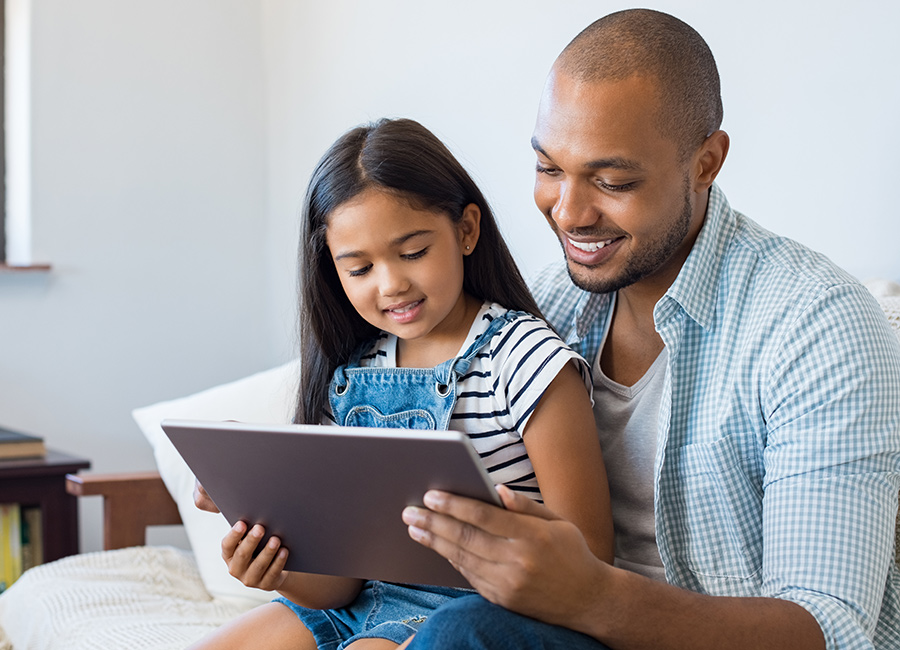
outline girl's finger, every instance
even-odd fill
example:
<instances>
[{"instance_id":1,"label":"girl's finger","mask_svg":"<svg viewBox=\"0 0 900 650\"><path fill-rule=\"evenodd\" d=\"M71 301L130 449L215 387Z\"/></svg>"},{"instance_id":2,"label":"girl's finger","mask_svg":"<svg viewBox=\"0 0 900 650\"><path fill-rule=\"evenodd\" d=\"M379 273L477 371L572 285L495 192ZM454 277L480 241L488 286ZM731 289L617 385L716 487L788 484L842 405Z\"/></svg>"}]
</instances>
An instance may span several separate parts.
<instances>
[{"instance_id":1,"label":"girl's finger","mask_svg":"<svg viewBox=\"0 0 900 650\"><path fill-rule=\"evenodd\" d=\"M223 559L227 562L231 560L246 532L247 527L246 523L242 521L238 521L226 534L221 543L221 550Z\"/></svg>"},{"instance_id":2,"label":"girl's finger","mask_svg":"<svg viewBox=\"0 0 900 650\"><path fill-rule=\"evenodd\" d=\"M270 571L273 563L277 558L278 551L281 547L280 540L276 537L272 537L252 560L247 567L243 575L243 582L252 586L257 586L263 588L262 585Z\"/></svg>"},{"instance_id":3,"label":"girl's finger","mask_svg":"<svg viewBox=\"0 0 900 650\"><path fill-rule=\"evenodd\" d=\"M279 547L271 563L265 572L261 579L260 588L268 590L274 589L281 581L281 575L284 570L284 567L289 554L288 549L284 547Z\"/></svg>"},{"instance_id":4,"label":"girl's finger","mask_svg":"<svg viewBox=\"0 0 900 650\"><path fill-rule=\"evenodd\" d=\"M232 557L244 564L250 565L253 560L254 553L265 533L265 529L260 525L256 524L247 531L235 550Z\"/></svg>"}]
</instances>

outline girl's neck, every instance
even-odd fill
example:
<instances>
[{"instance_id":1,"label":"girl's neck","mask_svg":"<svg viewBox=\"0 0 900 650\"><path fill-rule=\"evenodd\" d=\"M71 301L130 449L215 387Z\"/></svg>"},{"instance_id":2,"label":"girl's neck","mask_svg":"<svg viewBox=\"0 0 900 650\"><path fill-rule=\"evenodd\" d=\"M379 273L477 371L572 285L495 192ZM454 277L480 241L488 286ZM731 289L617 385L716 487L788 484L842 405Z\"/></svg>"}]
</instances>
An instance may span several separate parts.
<instances>
[{"instance_id":1,"label":"girl's neck","mask_svg":"<svg viewBox=\"0 0 900 650\"><path fill-rule=\"evenodd\" d=\"M407 367L424 368L433 367L457 355L464 342L483 302L463 292L459 310L455 310L445 319L439 332L432 331L429 335L420 339L398 339L396 351L396 367Z\"/></svg>"}]
</instances>

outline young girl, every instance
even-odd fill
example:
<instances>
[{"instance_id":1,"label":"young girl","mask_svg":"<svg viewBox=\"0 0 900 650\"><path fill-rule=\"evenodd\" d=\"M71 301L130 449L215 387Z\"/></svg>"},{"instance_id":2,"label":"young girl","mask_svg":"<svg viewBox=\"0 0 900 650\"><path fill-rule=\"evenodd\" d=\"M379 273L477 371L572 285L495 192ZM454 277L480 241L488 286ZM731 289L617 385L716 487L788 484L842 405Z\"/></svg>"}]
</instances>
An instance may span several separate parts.
<instances>
[{"instance_id":1,"label":"young girl","mask_svg":"<svg viewBox=\"0 0 900 650\"><path fill-rule=\"evenodd\" d=\"M301 423L335 422L344 425L461 430L469 435L494 482L528 494L580 527L597 557L612 562L613 538L608 491L590 398L589 367L536 314L540 314L501 236L485 198L459 163L433 134L412 120L384 120L346 132L325 154L312 176L303 208L300 263L300 309L301 375L295 421ZM237 523L223 541L222 551L231 573L249 586L278 590L284 597L255 609L198 644L194 648L393 648L406 643L429 613L449 599L472 592L442 587L402 585L282 571L288 552L274 537L254 559L253 552L264 535L262 527Z\"/></svg>"}]
</instances>

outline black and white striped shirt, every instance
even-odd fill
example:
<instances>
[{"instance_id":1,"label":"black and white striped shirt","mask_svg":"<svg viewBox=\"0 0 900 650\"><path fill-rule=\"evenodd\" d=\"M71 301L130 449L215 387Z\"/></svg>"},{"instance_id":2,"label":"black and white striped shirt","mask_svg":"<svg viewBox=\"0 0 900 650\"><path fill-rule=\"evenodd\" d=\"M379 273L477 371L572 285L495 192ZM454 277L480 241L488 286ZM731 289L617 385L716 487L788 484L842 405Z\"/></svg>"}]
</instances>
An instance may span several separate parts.
<instances>
[{"instance_id":1,"label":"black and white striped shirt","mask_svg":"<svg viewBox=\"0 0 900 650\"><path fill-rule=\"evenodd\" d=\"M520 317L501 328L479 352L457 384L458 399L448 428L467 433L492 479L541 501L540 493L531 463L527 456L522 436L530 417L548 386L568 361L575 361L590 395L592 387L589 369L584 360L564 343L543 320L530 315ZM361 359L361 366L395 368L397 336L383 333L371 351ZM463 354L494 318L508 312L498 304L484 303L458 353Z\"/></svg>"}]
</instances>

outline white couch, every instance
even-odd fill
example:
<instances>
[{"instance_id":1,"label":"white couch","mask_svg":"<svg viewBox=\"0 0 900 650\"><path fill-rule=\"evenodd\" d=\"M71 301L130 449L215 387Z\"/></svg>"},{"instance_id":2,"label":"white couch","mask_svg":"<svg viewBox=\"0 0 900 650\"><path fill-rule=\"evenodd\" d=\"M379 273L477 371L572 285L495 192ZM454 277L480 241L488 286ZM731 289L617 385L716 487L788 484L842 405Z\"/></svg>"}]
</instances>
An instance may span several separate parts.
<instances>
[{"instance_id":1,"label":"white couch","mask_svg":"<svg viewBox=\"0 0 900 650\"><path fill-rule=\"evenodd\" d=\"M180 650L230 619L274 596L270 593L248 588L229 575L218 549L228 526L223 516L200 511L193 506L193 476L158 425L163 418L179 418L281 423L290 421L299 364L294 362L190 396L134 410L133 417L153 448L159 473L71 476L68 491L81 495L104 496L104 551L68 557L29 570L0 597L0 650L141 650ZM145 525L183 523L193 553L173 547L145 546Z\"/></svg>"},{"instance_id":2,"label":"white couch","mask_svg":"<svg viewBox=\"0 0 900 650\"><path fill-rule=\"evenodd\" d=\"M228 574L218 552L220 540L229 526L221 516L198 511L192 503L193 477L157 425L165 417L272 422L290 421L291 392L296 383L297 365L292 363L196 395L135 410L134 417L154 449L159 475L82 477L71 481L71 492L106 495L106 550L67 558L31 569L0 597L0 650L97 650L114 649L179 650L244 611L271 598L271 594L246 588ZM145 523L169 523L180 519L184 524L193 553L169 547L144 546L143 528ZM878 281L869 285L900 338L900 285ZM900 522L898 518L897 550L900 562Z\"/></svg>"}]
</instances>

